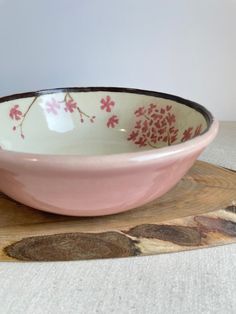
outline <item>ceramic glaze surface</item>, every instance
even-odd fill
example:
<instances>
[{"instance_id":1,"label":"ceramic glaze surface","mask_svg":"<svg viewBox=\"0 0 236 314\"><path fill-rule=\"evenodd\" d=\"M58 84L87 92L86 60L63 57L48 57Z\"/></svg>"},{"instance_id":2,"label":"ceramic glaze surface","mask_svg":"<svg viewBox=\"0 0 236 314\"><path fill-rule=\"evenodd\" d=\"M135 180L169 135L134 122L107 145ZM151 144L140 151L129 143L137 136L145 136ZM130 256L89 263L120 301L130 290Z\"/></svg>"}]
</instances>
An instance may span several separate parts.
<instances>
[{"instance_id":1,"label":"ceramic glaze surface","mask_svg":"<svg viewBox=\"0 0 236 314\"><path fill-rule=\"evenodd\" d=\"M0 117L1 121L0 144L0 189L13 198L35 208L62 214L87 216L111 214L137 207L162 195L175 185L191 166L204 148L210 143L217 133L218 125L209 112L198 104L173 96L154 92L117 88L67 88L11 96L0 99Z\"/></svg>"},{"instance_id":2,"label":"ceramic glaze surface","mask_svg":"<svg viewBox=\"0 0 236 314\"><path fill-rule=\"evenodd\" d=\"M1 125L0 144L2 149L43 154L72 154L89 155L110 154L146 150L175 144L186 141L203 133L207 126L206 121L202 114L194 109L174 101L145 95L104 91L88 92L74 92L66 91L11 100L1 104L0 113L2 118Z\"/></svg>"}]
</instances>

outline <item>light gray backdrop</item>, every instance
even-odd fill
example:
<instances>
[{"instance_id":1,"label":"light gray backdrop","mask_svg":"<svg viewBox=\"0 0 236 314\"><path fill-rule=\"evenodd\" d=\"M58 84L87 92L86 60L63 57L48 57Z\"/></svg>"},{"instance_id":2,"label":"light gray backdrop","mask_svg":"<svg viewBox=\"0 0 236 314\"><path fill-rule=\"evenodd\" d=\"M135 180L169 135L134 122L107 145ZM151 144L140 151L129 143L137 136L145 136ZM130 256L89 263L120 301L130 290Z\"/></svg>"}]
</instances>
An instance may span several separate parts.
<instances>
[{"instance_id":1,"label":"light gray backdrop","mask_svg":"<svg viewBox=\"0 0 236 314\"><path fill-rule=\"evenodd\" d=\"M103 0L20 0L0 0L0 95L23 91L45 88L67 86L80 86L103 85L135 87L158 90L177 94L205 104L220 120L236 120L236 88L235 84L236 68L236 0L121 0L117 1Z\"/></svg>"}]
</instances>

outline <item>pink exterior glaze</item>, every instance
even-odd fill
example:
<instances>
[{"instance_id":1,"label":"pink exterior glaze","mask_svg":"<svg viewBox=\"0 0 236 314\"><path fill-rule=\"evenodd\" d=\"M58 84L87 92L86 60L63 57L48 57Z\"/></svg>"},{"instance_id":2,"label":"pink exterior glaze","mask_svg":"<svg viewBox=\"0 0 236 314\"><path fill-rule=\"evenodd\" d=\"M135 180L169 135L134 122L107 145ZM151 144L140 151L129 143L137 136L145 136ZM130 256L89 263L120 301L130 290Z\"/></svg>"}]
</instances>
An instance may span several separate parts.
<instances>
[{"instance_id":1,"label":"pink exterior glaze","mask_svg":"<svg viewBox=\"0 0 236 314\"><path fill-rule=\"evenodd\" d=\"M174 186L189 169L202 151L216 136L218 128L218 122L214 121L207 132L186 142L167 147L145 151L109 155L91 156L31 154L0 150L0 190L12 198L29 206L53 213L78 216L91 216L106 215L125 211L142 205L164 194ZM107 111L113 105L109 99L105 99L102 104ZM116 122L115 117L110 123L111 128Z\"/></svg>"}]
</instances>

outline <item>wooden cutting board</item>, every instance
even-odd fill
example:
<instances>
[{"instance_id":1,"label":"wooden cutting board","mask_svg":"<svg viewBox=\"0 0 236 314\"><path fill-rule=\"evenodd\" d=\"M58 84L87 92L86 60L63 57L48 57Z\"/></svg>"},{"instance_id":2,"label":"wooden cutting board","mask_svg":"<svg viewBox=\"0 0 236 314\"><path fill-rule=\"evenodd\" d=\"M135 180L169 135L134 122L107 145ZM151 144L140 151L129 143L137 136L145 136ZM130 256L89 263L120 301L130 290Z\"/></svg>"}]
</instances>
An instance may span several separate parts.
<instances>
[{"instance_id":1,"label":"wooden cutting board","mask_svg":"<svg viewBox=\"0 0 236 314\"><path fill-rule=\"evenodd\" d=\"M146 205L121 214L103 217L81 218L62 216L42 212L18 203L4 195L0 193L0 261L50 261L73 260L124 257L164 253L195 249L236 242L236 172L215 166L198 160L187 175L179 182L177 186L164 196Z\"/></svg>"}]
</instances>

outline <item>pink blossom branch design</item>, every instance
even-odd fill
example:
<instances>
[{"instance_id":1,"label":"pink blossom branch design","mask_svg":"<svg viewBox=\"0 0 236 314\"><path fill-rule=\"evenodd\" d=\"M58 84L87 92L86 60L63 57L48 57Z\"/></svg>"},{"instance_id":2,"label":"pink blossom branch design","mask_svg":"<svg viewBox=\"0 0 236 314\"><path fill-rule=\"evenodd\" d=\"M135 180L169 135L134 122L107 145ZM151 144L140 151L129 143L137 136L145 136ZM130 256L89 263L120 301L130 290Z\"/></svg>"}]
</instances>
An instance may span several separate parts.
<instances>
[{"instance_id":1,"label":"pink blossom branch design","mask_svg":"<svg viewBox=\"0 0 236 314\"><path fill-rule=\"evenodd\" d=\"M97 116L91 116L86 113L82 110L81 109L75 101L69 92L68 91L65 95L64 100L62 101L65 105L64 110L67 112L73 113L76 109L79 114L81 123L83 123L85 119L89 119L92 124Z\"/></svg>"},{"instance_id":2,"label":"pink blossom branch design","mask_svg":"<svg viewBox=\"0 0 236 314\"><path fill-rule=\"evenodd\" d=\"M51 100L46 103L46 109L47 113L51 114L49 113L51 113L55 115L57 115L59 110L61 107L58 101L54 98L51 99Z\"/></svg>"},{"instance_id":3,"label":"pink blossom branch design","mask_svg":"<svg viewBox=\"0 0 236 314\"><path fill-rule=\"evenodd\" d=\"M10 115L11 119L16 120L16 121L21 120L19 124L13 127L14 132L18 127L20 130L20 135L23 140L25 137L24 133L23 132L23 125L28 114L30 110L36 101L38 97L37 95L30 104L27 109L25 113L23 114L21 110L20 112L19 105L16 105L10 109L9 117Z\"/></svg>"},{"instance_id":4,"label":"pink blossom branch design","mask_svg":"<svg viewBox=\"0 0 236 314\"><path fill-rule=\"evenodd\" d=\"M52 99L46 103L46 107L45 108L47 113L50 114L57 115L61 109L61 106L62 102L65 106L64 107L65 112L73 113L73 112L77 111L80 117L81 124L82 123L83 123L85 119L89 119L90 122L93 123L96 117L88 115L88 114L81 110L77 103L70 94L71 93L67 92L64 97L63 101L58 101L54 98L50 98ZM23 140L25 136L23 132L23 127L25 120L29 113L39 96L36 96L32 101L25 112L24 114L20 109L19 105L17 104L10 108L9 115L12 120L19 121L19 124L13 126L13 131L16 131L17 128L21 129L20 130L20 135Z\"/></svg>"}]
</instances>

